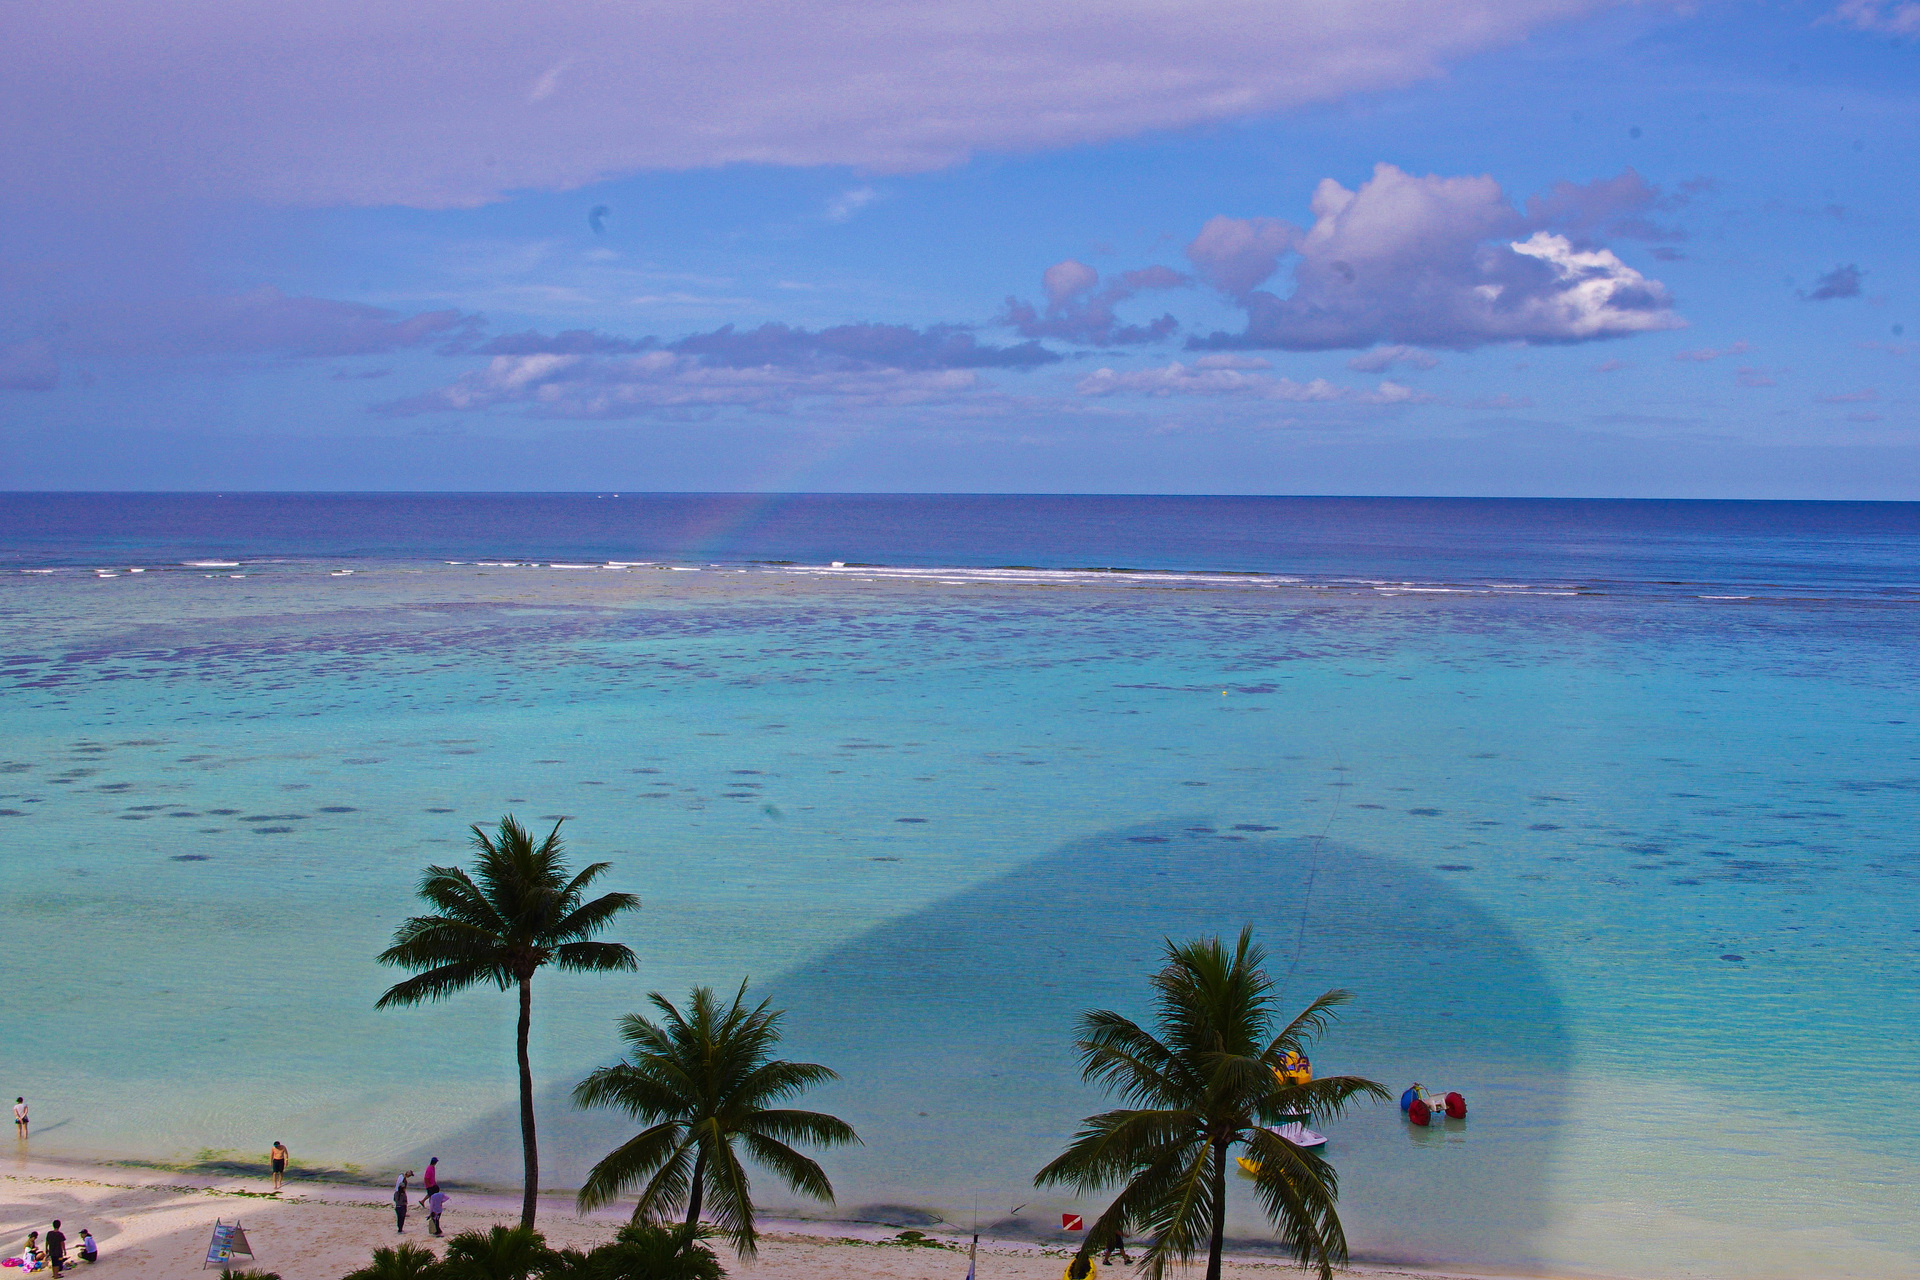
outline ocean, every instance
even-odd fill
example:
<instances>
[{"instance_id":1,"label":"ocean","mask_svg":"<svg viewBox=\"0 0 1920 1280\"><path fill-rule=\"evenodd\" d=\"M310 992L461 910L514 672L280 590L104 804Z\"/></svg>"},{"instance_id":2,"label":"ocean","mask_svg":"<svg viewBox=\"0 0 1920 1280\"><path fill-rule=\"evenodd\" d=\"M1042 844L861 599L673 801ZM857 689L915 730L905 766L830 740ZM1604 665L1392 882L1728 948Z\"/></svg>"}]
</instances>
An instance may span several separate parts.
<instances>
[{"instance_id":1,"label":"ocean","mask_svg":"<svg viewBox=\"0 0 1920 1280\"><path fill-rule=\"evenodd\" d=\"M642 958L633 977L537 980L534 1044L547 1185L567 1188L628 1129L566 1106L568 1087L617 1052L612 1023L648 993L742 981L788 1010L788 1049L842 1073L810 1101L853 1122L866 1145L826 1157L838 1204L807 1210L763 1178L772 1209L1053 1237L1059 1213L1100 1207L1031 1188L1031 1175L1102 1102L1073 1069L1073 1017L1092 1006L1139 1014L1162 941L1253 927L1292 1006L1336 986L1354 994L1315 1067L1465 1093L1466 1121L1417 1131L1387 1104L1327 1126L1355 1258L1374 1263L1601 1276L1911 1276L1920 1260L1920 1159L1909 1136L1920 998L1915 801L1920 795L1920 506L1892 504L609 493L605 495L0 495L0 849L14 934L0 1000L7 1088L34 1104L36 1151L193 1162L288 1142L298 1161L369 1173L439 1155L451 1178L511 1185L518 1174L510 997L479 990L422 1010L374 1012L391 972L374 965L426 864L465 857L466 826L511 813L551 826L645 904L618 933ZM1240 1185L1232 1234L1250 1243L1268 1235Z\"/></svg>"}]
</instances>

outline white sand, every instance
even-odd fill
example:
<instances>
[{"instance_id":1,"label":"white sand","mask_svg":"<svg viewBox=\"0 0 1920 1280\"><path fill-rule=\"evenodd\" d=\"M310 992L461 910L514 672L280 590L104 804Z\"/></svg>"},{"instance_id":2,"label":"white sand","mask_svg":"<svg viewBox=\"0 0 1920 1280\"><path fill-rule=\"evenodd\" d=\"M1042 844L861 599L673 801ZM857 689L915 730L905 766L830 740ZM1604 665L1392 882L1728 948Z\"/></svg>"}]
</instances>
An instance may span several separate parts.
<instances>
[{"instance_id":1,"label":"white sand","mask_svg":"<svg viewBox=\"0 0 1920 1280\"><path fill-rule=\"evenodd\" d=\"M404 1236L396 1234L390 1195L377 1188L293 1182L276 1198L265 1179L215 1178L109 1165L84 1165L27 1158L14 1161L0 1200L0 1250L17 1255L28 1230L45 1232L56 1217L72 1242L85 1226L102 1247L98 1265L77 1264L69 1273L104 1280L206 1280L215 1273L202 1268L214 1222L240 1222L256 1254L252 1267L277 1272L286 1280L336 1280L368 1261L372 1249L402 1239L439 1249L439 1242L427 1235L424 1215L411 1209ZM723 1251L723 1266L742 1280L847 1280L965 1280L965 1241L949 1236L960 1248L942 1249L888 1243L892 1228L767 1220L758 1259L745 1263ZM1014 1242L982 1242L980 1280L1060 1280L1067 1255ZM551 1246L589 1248L610 1238L619 1220L612 1215L581 1220L569 1200L543 1197L539 1226ZM518 1198L451 1191L443 1225L447 1233L518 1221ZM1274 1261L1228 1259L1224 1280L1278 1280L1304 1273ZM1123 1280L1131 1270L1101 1268L1101 1280Z\"/></svg>"}]
</instances>

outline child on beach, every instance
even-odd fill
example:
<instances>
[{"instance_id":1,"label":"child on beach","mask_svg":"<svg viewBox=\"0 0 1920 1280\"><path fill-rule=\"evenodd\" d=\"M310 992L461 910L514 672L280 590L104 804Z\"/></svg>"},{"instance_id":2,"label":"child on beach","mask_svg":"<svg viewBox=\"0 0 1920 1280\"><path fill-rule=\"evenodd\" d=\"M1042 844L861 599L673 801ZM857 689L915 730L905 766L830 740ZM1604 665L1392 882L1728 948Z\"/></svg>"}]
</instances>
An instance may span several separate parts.
<instances>
[{"instance_id":1,"label":"child on beach","mask_svg":"<svg viewBox=\"0 0 1920 1280\"><path fill-rule=\"evenodd\" d=\"M66 1264L65 1248L66 1238L61 1228L61 1220L55 1219L44 1240L45 1251L54 1277L62 1277Z\"/></svg>"},{"instance_id":2,"label":"child on beach","mask_svg":"<svg viewBox=\"0 0 1920 1280\"><path fill-rule=\"evenodd\" d=\"M448 1200L447 1195L436 1187L423 1201L428 1213L429 1230L431 1235L438 1236L443 1234L441 1227L441 1215Z\"/></svg>"},{"instance_id":3,"label":"child on beach","mask_svg":"<svg viewBox=\"0 0 1920 1280\"><path fill-rule=\"evenodd\" d=\"M78 1255L82 1261L90 1264L98 1261L99 1255L98 1246L88 1229L82 1228L78 1249Z\"/></svg>"},{"instance_id":4,"label":"child on beach","mask_svg":"<svg viewBox=\"0 0 1920 1280\"><path fill-rule=\"evenodd\" d=\"M408 1181L413 1175L414 1171L408 1170L397 1179L393 1195L393 1201L396 1217L396 1233L404 1233L404 1226L408 1209Z\"/></svg>"}]
</instances>

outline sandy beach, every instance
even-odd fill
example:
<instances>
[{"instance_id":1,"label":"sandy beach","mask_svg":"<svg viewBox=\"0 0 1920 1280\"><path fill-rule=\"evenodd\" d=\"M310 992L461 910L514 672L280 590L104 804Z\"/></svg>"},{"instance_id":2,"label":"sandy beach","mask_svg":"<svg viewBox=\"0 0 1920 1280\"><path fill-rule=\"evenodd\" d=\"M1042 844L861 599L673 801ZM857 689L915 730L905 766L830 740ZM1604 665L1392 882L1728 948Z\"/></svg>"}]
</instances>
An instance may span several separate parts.
<instances>
[{"instance_id":1,"label":"sandy beach","mask_svg":"<svg viewBox=\"0 0 1920 1280\"><path fill-rule=\"evenodd\" d=\"M368 1261L372 1249L403 1239L437 1248L422 1216L410 1213L405 1236L396 1236L390 1202L378 1187L296 1182L274 1196L266 1179L214 1178L162 1170L23 1158L4 1173L4 1199L0 1201L0 1249L17 1254L26 1234L60 1218L72 1240L86 1226L100 1243L102 1260L92 1268L78 1266L74 1274L177 1280L208 1276L204 1257L215 1221L241 1223L256 1256L251 1266L294 1280L336 1280ZM965 1237L928 1233L950 1247L901 1244L890 1226L766 1219L759 1255L749 1262L721 1254L729 1274L761 1280L794 1280L854 1276L885 1280L960 1280L966 1274ZM982 1240L979 1269L982 1280L1056 1280L1066 1263L1063 1251L1023 1242ZM539 1227L553 1246L588 1248L609 1239L620 1218L612 1214L579 1218L567 1197L545 1197ZM447 1233L518 1222L518 1197L453 1190L443 1224ZM1270 1280L1303 1273L1278 1261L1229 1256L1224 1271L1228 1280ZM1363 1270L1369 1276L1421 1275L1427 1280L1472 1280L1460 1273ZM1111 1276L1131 1274L1126 1268L1100 1269Z\"/></svg>"}]
</instances>

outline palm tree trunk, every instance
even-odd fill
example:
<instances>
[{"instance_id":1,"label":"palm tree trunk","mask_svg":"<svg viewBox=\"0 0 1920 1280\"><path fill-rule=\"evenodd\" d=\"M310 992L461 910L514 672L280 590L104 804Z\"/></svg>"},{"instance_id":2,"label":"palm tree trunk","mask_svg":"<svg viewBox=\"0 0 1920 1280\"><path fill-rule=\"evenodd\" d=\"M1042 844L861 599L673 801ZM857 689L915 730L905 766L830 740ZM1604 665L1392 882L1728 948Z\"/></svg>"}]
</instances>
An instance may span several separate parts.
<instances>
[{"instance_id":1,"label":"palm tree trunk","mask_svg":"<svg viewBox=\"0 0 1920 1280\"><path fill-rule=\"evenodd\" d=\"M524 1160L523 1202L521 1221L522 1228L531 1229L535 1222L539 1176L532 1080L529 1057L529 1044L531 1013L531 994L530 979L522 978L519 984L519 1013L517 1043L520 1095L520 1113Z\"/></svg>"},{"instance_id":2,"label":"palm tree trunk","mask_svg":"<svg viewBox=\"0 0 1920 1280\"><path fill-rule=\"evenodd\" d=\"M706 1162L706 1152L703 1148L698 1150L692 1175L688 1210L685 1222L690 1240L692 1231L698 1222L701 1213L704 1184L704 1170Z\"/></svg>"},{"instance_id":3,"label":"palm tree trunk","mask_svg":"<svg viewBox=\"0 0 1920 1280\"><path fill-rule=\"evenodd\" d=\"M1222 1256L1226 1202L1226 1159L1228 1147L1225 1141L1217 1141L1214 1146L1212 1180L1212 1219L1208 1266L1205 1280L1221 1280Z\"/></svg>"}]
</instances>

